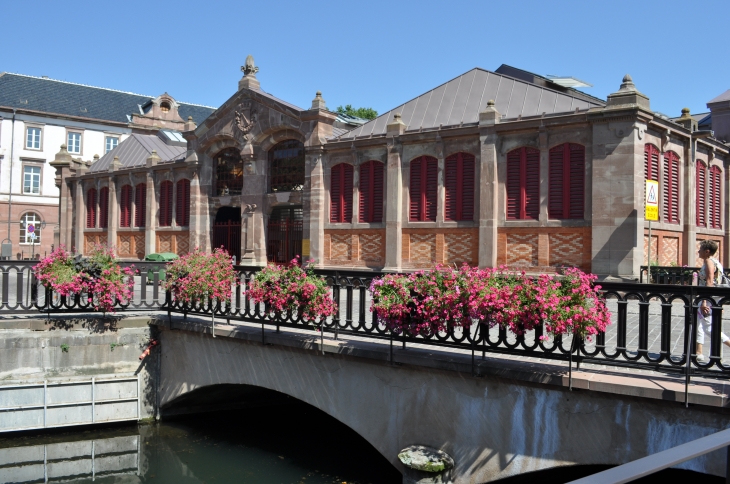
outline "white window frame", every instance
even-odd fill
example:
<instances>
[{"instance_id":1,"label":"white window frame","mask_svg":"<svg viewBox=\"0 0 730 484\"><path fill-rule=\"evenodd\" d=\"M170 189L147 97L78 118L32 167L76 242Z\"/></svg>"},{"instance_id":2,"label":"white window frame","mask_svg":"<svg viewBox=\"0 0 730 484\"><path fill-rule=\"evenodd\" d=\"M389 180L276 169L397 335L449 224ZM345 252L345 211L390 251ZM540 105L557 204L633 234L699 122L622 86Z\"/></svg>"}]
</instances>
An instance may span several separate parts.
<instances>
[{"instance_id":1,"label":"white window frame","mask_svg":"<svg viewBox=\"0 0 730 484\"><path fill-rule=\"evenodd\" d=\"M78 155L82 154L82 150L83 136L81 132L77 131L67 131L67 144L68 152L74 154L78 154ZM74 136L78 136L78 146L72 144L72 137L76 137ZM78 150L74 150L75 147Z\"/></svg>"},{"instance_id":2,"label":"white window frame","mask_svg":"<svg viewBox=\"0 0 730 484\"><path fill-rule=\"evenodd\" d=\"M42 151L43 131L42 127L38 126L26 126L26 135L25 146L27 150L33 150ZM32 140L28 137L30 137L31 129L35 133ZM37 141L36 138L35 134L37 134Z\"/></svg>"},{"instance_id":3,"label":"white window frame","mask_svg":"<svg viewBox=\"0 0 730 484\"><path fill-rule=\"evenodd\" d=\"M117 147L119 144L120 140L119 136L114 136L106 135L105 138L105 154ZM115 145L110 148L109 147L110 142L112 142L112 140L114 144Z\"/></svg>"},{"instance_id":4,"label":"white window frame","mask_svg":"<svg viewBox=\"0 0 730 484\"><path fill-rule=\"evenodd\" d=\"M23 214L20 220L20 226L19 241L20 245L32 245L30 244L39 245L41 242L41 226L42 220L40 216L37 212L30 211ZM29 216L33 216L31 221L34 223L35 227L36 238L34 242L29 238L26 229L29 217Z\"/></svg>"},{"instance_id":5,"label":"white window frame","mask_svg":"<svg viewBox=\"0 0 730 484\"><path fill-rule=\"evenodd\" d=\"M41 195L42 189L42 179L43 169L41 165L33 163L23 163L23 174L22 195ZM35 173L31 173L31 180L30 191L26 191L26 178L29 174L27 169L37 169L38 171L37 175L38 181L38 192L36 193L33 192L33 180Z\"/></svg>"}]
</instances>

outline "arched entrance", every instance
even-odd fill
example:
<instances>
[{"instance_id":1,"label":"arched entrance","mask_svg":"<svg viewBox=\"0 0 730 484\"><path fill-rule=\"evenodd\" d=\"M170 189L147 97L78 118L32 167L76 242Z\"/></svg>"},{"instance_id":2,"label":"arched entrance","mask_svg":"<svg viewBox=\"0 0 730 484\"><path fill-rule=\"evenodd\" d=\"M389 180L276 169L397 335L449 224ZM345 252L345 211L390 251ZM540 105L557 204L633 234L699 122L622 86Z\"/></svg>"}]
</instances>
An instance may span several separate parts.
<instances>
[{"instance_id":1,"label":"arched entrance","mask_svg":"<svg viewBox=\"0 0 730 484\"><path fill-rule=\"evenodd\" d=\"M232 256L236 258L236 263L240 262L241 240L241 211L240 207L223 206L217 212L213 226L213 249L222 247Z\"/></svg>"},{"instance_id":2,"label":"arched entrance","mask_svg":"<svg viewBox=\"0 0 730 484\"><path fill-rule=\"evenodd\" d=\"M268 222L267 233L267 257L270 262L281 263L285 263L291 260L297 255L301 256L302 252L303 224L303 212L301 206L294 206L290 207L280 207L274 208Z\"/></svg>"}]
</instances>

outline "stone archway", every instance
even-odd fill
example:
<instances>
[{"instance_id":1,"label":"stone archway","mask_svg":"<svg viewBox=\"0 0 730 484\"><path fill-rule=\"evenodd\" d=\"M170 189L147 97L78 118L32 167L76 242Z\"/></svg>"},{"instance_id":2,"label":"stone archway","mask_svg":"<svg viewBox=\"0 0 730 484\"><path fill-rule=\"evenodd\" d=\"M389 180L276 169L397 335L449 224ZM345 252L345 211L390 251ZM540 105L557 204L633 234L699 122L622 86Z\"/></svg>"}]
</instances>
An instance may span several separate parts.
<instances>
[{"instance_id":1,"label":"stone archway","mask_svg":"<svg viewBox=\"0 0 730 484\"><path fill-rule=\"evenodd\" d=\"M224 206L218 209L213 225L212 242L212 249L222 248L228 252L232 257L235 257L236 263L240 263L241 251L241 211L240 207Z\"/></svg>"}]
</instances>

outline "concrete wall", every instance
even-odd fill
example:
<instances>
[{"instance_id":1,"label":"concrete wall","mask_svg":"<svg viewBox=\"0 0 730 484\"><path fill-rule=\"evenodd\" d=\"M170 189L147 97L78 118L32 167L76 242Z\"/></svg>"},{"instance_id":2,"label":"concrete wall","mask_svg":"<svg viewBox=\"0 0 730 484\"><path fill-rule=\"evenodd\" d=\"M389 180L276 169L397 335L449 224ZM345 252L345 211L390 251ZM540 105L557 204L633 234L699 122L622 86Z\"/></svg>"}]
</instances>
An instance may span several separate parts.
<instances>
[{"instance_id":1,"label":"concrete wall","mask_svg":"<svg viewBox=\"0 0 730 484\"><path fill-rule=\"evenodd\" d=\"M246 384L279 391L317 407L356 431L402 471L396 454L407 445L418 444L439 448L452 455L456 462L455 483L480 483L532 471L573 464L621 464L726 428L730 422L730 415L701 406L686 410L683 405L591 391L570 391L556 386L490 377L476 378L464 373L411 365L391 366L387 362L345 355L350 349L341 345L339 355L321 355L315 343L308 349L271 345L222 337L215 338L181 330L162 330L162 345L160 399L164 414L164 406L193 390L219 384ZM687 463L683 467L705 473L724 475L725 451L718 451Z\"/></svg>"}]
</instances>

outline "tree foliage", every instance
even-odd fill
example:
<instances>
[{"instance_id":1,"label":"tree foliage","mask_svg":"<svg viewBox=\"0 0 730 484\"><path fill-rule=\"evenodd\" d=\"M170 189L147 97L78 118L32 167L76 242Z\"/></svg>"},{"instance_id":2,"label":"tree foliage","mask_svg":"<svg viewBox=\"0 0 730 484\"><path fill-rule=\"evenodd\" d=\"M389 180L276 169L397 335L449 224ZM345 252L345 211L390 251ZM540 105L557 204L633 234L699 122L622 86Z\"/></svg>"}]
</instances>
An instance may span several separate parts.
<instances>
[{"instance_id":1,"label":"tree foliage","mask_svg":"<svg viewBox=\"0 0 730 484\"><path fill-rule=\"evenodd\" d=\"M341 105L336 108L336 113L344 114L364 119L370 120L374 119L378 116L378 112L371 108L362 107L360 108L354 108L349 104L343 107Z\"/></svg>"}]
</instances>

